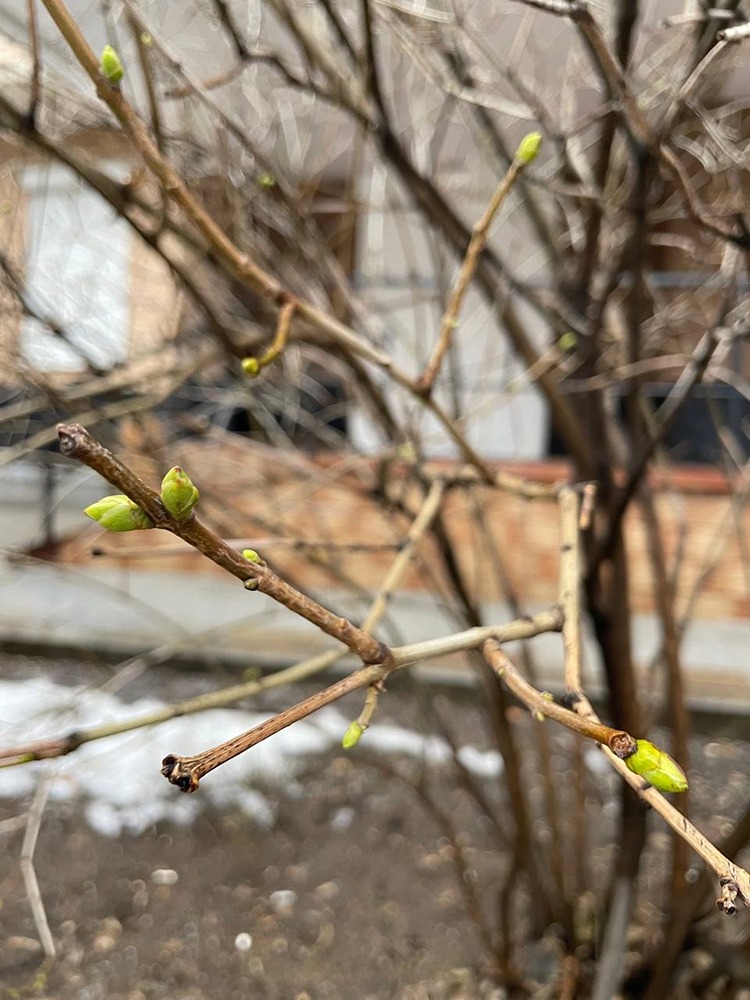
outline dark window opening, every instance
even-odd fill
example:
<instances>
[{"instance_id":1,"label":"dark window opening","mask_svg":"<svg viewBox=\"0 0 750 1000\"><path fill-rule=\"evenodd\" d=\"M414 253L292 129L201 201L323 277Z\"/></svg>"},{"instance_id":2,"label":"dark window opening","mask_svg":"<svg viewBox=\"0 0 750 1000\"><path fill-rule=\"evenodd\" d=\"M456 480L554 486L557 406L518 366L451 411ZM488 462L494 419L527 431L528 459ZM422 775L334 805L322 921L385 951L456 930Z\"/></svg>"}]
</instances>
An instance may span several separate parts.
<instances>
[{"instance_id":1,"label":"dark window opening","mask_svg":"<svg viewBox=\"0 0 750 1000\"><path fill-rule=\"evenodd\" d=\"M698 385L689 399L684 402L676 419L663 440L662 447L674 464L693 464L718 466L722 464L724 448L718 434L724 428L728 429L745 459L750 456L750 400L729 385ZM669 384L653 383L641 386L651 409L654 414L665 401L673 387ZM567 450L553 427L549 427L548 454L555 457L567 456ZM618 415L624 424L625 416L624 396L618 398Z\"/></svg>"}]
</instances>

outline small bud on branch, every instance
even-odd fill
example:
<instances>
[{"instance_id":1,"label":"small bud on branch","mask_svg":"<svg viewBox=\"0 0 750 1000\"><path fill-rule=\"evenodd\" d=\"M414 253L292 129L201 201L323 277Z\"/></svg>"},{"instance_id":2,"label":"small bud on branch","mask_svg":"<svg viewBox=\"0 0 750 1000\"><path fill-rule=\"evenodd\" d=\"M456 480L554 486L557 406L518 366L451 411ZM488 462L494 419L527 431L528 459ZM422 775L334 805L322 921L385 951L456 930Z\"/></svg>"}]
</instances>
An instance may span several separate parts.
<instances>
[{"instance_id":1,"label":"small bud on branch","mask_svg":"<svg viewBox=\"0 0 750 1000\"><path fill-rule=\"evenodd\" d=\"M177 521L183 521L191 516L199 498L199 492L189 477L179 466L175 466L165 475L162 481L160 496L165 508Z\"/></svg>"},{"instance_id":2,"label":"small bud on branch","mask_svg":"<svg viewBox=\"0 0 750 1000\"><path fill-rule=\"evenodd\" d=\"M118 54L114 48L109 45L105 45L101 58L101 67L104 74L112 85L118 86L124 75L124 69Z\"/></svg>"},{"instance_id":3,"label":"small bud on branch","mask_svg":"<svg viewBox=\"0 0 750 1000\"><path fill-rule=\"evenodd\" d=\"M531 132L522 139L517 148L514 158L516 162L525 166L531 164L537 157L541 146L542 138L540 132Z\"/></svg>"},{"instance_id":4,"label":"small bud on branch","mask_svg":"<svg viewBox=\"0 0 750 1000\"><path fill-rule=\"evenodd\" d=\"M345 732L342 741L342 747L345 749L352 749L358 744L366 728L358 721L356 720L350 723Z\"/></svg>"},{"instance_id":5,"label":"small bud on branch","mask_svg":"<svg viewBox=\"0 0 750 1000\"><path fill-rule=\"evenodd\" d=\"M630 771L641 776L655 788L663 792L685 792L688 787L688 782L685 774L678 764L666 753L648 740L638 739L635 752L625 758L624 762Z\"/></svg>"},{"instance_id":6,"label":"small bud on branch","mask_svg":"<svg viewBox=\"0 0 750 1000\"><path fill-rule=\"evenodd\" d=\"M83 510L84 514L99 524L108 531L123 532L153 528L153 523L146 513L133 501L124 494L106 496Z\"/></svg>"}]
</instances>

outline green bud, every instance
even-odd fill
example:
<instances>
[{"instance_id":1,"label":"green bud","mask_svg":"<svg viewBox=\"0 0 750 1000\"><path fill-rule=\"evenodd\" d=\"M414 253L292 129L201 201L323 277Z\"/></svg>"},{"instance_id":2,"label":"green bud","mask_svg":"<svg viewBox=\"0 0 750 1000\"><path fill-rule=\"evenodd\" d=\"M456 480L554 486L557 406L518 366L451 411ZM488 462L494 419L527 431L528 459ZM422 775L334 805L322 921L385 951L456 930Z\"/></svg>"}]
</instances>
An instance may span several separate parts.
<instances>
[{"instance_id":1,"label":"green bud","mask_svg":"<svg viewBox=\"0 0 750 1000\"><path fill-rule=\"evenodd\" d=\"M345 749L352 749L358 744L366 728L360 722L355 720L348 725L342 740L342 747Z\"/></svg>"},{"instance_id":2,"label":"green bud","mask_svg":"<svg viewBox=\"0 0 750 1000\"><path fill-rule=\"evenodd\" d=\"M538 132L531 132L524 137L517 148L515 155L516 162L524 165L528 165L535 160L539 152L542 140L542 135Z\"/></svg>"},{"instance_id":3,"label":"green bud","mask_svg":"<svg viewBox=\"0 0 750 1000\"><path fill-rule=\"evenodd\" d=\"M110 495L85 508L84 513L107 530L117 532L122 532L152 528L153 523L145 512L133 501L125 495Z\"/></svg>"},{"instance_id":4,"label":"green bud","mask_svg":"<svg viewBox=\"0 0 750 1000\"><path fill-rule=\"evenodd\" d=\"M248 561L260 565L266 565L265 561L264 561L256 551L252 549L242 549L242 556Z\"/></svg>"},{"instance_id":5,"label":"green bud","mask_svg":"<svg viewBox=\"0 0 750 1000\"><path fill-rule=\"evenodd\" d=\"M117 85L122 79L124 75L124 70L120 59L115 49L109 45L105 45L101 58L101 66L104 74L112 85Z\"/></svg>"},{"instance_id":6,"label":"green bud","mask_svg":"<svg viewBox=\"0 0 750 1000\"><path fill-rule=\"evenodd\" d=\"M188 476L179 466L175 466L164 476L161 486L161 498L165 508L177 521L183 521L190 517L199 500L199 492Z\"/></svg>"},{"instance_id":7,"label":"green bud","mask_svg":"<svg viewBox=\"0 0 750 1000\"><path fill-rule=\"evenodd\" d=\"M244 549L241 554L247 561L262 566L266 566L265 562L255 550L251 549ZM250 578L243 583L246 590L255 591L259 588L259 580L255 578Z\"/></svg>"},{"instance_id":8,"label":"green bud","mask_svg":"<svg viewBox=\"0 0 750 1000\"><path fill-rule=\"evenodd\" d=\"M629 770L641 776L655 788L663 792L685 792L688 787L688 782L685 774L678 764L666 753L647 740L637 740L637 750L624 761Z\"/></svg>"},{"instance_id":9,"label":"green bud","mask_svg":"<svg viewBox=\"0 0 750 1000\"><path fill-rule=\"evenodd\" d=\"M255 357L249 356L242 360L241 365L243 372L253 378L258 376L260 372L260 365L258 361Z\"/></svg>"},{"instance_id":10,"label":"green bud","mask_svg":"<svg viewBox=\"0 0 750 1000\"><path fill-rule=\"evenodd\" d=\"M571 331L567 331L561 335L558 340L558 346L562 352L571 352L576 348L577 342L576 334Z\"/></svg>"},{"instance_id":11,"label":"green bud","mask_svg":"<svg viewBox=\"0 0 750 1000\"><path fill-rule=\"evenodd\" d=\"M266 188L273 188L276 184L276 179L272 173L268 172L264 172L259 175L258 180L261 187Z\"/></svg>"}]
</instances>

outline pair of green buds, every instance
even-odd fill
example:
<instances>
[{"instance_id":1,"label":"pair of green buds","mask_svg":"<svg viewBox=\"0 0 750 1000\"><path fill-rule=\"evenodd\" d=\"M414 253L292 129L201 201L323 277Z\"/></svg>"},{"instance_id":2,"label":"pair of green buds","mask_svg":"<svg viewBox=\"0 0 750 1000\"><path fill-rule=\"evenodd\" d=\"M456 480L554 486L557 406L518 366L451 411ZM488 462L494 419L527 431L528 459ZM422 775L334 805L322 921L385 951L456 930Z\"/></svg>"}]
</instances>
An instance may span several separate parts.
<instances>
[{"instance_id":1,"label":"pair of green buds","mask_svg":"<svg viewBox=\"0 0 750 1000\"><path fill-rule=\"evenodd\" d=\"M85 509L84 513L107 530L115 532L123 532L148 529L154 526L152 521L143 509L125 495L111 495L103 498ZM161 499L167 511L178 521L188 520L199 500L199 492L185 472L176 465L164 476L161 486Z\"/></svg>"}]
</instances>

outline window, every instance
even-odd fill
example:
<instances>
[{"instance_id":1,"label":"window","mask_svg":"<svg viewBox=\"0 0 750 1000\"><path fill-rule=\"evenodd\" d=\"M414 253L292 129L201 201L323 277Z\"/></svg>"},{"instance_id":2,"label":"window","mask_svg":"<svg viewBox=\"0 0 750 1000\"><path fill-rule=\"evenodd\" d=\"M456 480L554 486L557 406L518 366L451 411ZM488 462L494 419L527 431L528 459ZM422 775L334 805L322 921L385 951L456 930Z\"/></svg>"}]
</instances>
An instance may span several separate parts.
<instances>
[{"instance_id":1,"label":"window","mask_svg":"<svg viewBox=\"0 0 750 1000\"><path fill-rule=\"evenodd\" d=\"M129 318L129 234L127 225L96 192L84 186L62 168L45 166L27 169L23 175L22 184L27 196L26 257L26 294L29 307L41 317L58 325L63 334L59 335L38 319L25 316L20 331L20 355L28 365L39 371L76 371L84 367L87 361L100 368L107 368L124 360L127 354Z\"/></svg>"}]
</instances>

